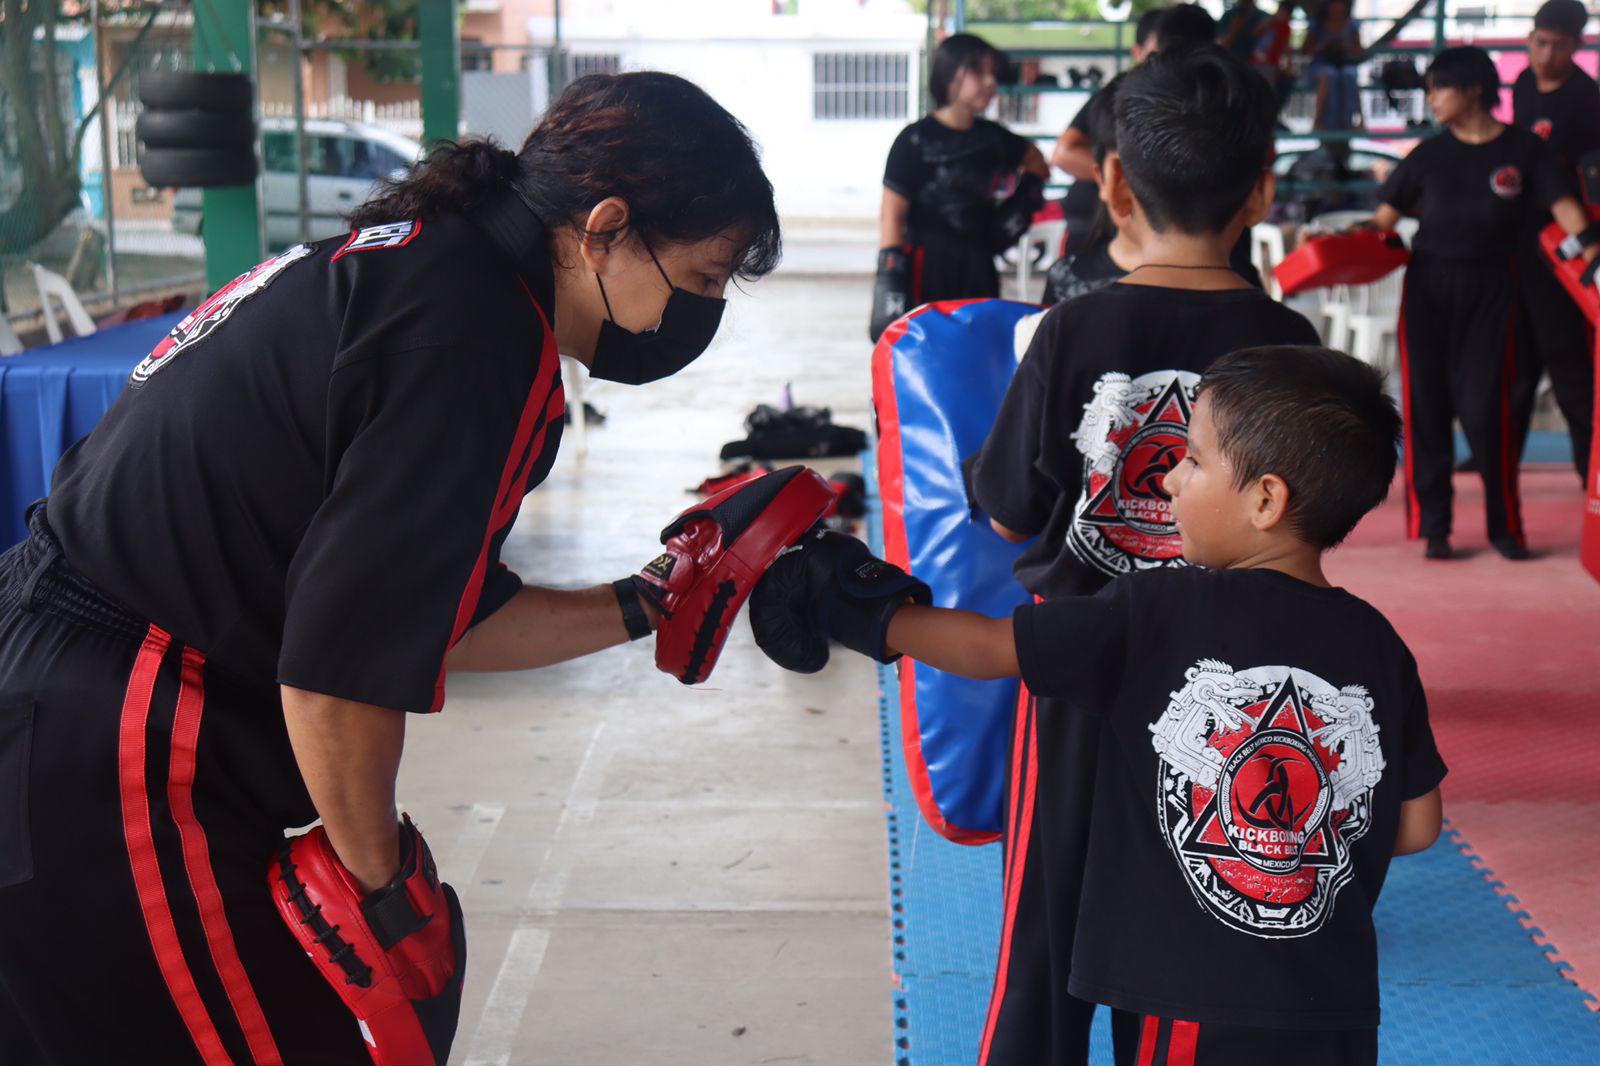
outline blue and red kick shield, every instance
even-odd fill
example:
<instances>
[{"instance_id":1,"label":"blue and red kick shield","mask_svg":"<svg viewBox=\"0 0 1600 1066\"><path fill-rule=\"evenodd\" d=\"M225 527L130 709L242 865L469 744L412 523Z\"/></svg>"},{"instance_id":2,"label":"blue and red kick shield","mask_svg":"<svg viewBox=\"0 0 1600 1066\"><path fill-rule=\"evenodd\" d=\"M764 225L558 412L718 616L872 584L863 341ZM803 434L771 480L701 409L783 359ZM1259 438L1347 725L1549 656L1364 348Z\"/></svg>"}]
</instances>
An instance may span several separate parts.
<instances>
[{"instance_id":1,"label":"blue and red kick shield","mask_svg":"<svg viewBox=\"0 0 1600 1066\"><path fill-rule=\"evenodd\" d=\"M877 457L886 559L931 585L936 605L1004 617L1030 598L1011 572L1021 550L992 531L985 516L970 513L961 462L981 450L1016 367L1013 338L1018 320L1040 309L1032 305L988 298L925 305L893 323L877 342L872 361L873 397L879 436ZM1016 679L977 682L941 672L907 658L900 663L900 713L908 774L920 810L932 828L955 843L982 844L997 840L1003 824L1003 785L1010 733L1019 691Z\"/></svg>"}]
</instances>

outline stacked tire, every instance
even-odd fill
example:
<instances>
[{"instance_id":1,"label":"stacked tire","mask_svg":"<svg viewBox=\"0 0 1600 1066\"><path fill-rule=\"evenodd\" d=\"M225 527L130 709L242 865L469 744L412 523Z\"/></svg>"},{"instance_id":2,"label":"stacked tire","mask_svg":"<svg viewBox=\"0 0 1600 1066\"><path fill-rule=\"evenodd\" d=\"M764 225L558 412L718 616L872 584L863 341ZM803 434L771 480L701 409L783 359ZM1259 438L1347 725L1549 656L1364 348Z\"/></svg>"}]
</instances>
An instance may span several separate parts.
<instances>
[{"instance_id":1,"label":"stacked tire","mask_svg":"<svg viewBox=\"0 0 1600 1066\"><path fill-rule=\"evenodd\" d=\"M140 171L145 181L152 187L217 187L253 184L259 171L255 150L256 130L253 115L253 85L248 75L222 72L161 71L142 74L140 81L141 113L134 129L140 145Z\"/></svg>"}]
</instances>

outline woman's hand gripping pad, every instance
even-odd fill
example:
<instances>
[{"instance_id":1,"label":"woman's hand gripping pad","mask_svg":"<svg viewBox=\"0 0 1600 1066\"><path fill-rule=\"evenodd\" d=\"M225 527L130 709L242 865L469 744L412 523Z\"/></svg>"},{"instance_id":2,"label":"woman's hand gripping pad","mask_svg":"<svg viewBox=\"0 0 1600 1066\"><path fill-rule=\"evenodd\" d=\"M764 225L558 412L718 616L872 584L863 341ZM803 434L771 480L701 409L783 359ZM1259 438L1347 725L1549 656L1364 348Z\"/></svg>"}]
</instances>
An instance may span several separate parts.
<instances>
[{"instance_id":1,"label":"woman's hand gripping pad","mask_svg":"<svg viewBox=\"0 0 1600 1066\"><path fill-rule=\"evenodd\" d=\"M313 963L357 1019L375 1066L445 1066L458 1022L466 957L462 910L453 888L439 880L433 859L420 833L404 815L401 830L402 868L389 883L368 895L338 858L322 826L286 842L269 872L270 892L280 914Z\"/></svg>"},{"instance_id":2,"label":"woman's hand gripping pad","mask_svg":"<svg viewBox=\"0 0 1600 1066\"><path fill-rule=\"evenodd\" d=\"M772 562L820 519L834 500L834 491L820 474L803 466L792 466L719 492L681 514L660 533L665 550L633 578L637 591L662 614L656 640L656 666L686 684L700 683L711 674L737 613Z\"/></svg>"}]
</instances>

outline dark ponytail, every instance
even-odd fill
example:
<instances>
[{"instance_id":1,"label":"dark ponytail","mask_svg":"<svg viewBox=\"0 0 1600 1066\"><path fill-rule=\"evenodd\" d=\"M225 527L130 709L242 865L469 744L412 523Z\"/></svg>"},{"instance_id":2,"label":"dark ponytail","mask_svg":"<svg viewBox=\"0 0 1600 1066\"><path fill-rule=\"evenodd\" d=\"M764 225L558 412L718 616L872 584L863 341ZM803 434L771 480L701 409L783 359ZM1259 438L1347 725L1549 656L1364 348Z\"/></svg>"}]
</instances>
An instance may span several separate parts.
<instances>
[{"instance_id":1,"label":"dark ponytail","mask_svg":"<svg viewBox=\"0 0 1600 1066\"><path fill-rule=\"evenodd\" d=\"M734 273L747 279L762 276L775 268L781 253L781 236L772 187L761 167L758 152L745 127L701 89L681 77L654 71L616 75L592 74L573 81L554 102L516 154L501 148L492 139L442 143L402 180L391 182L347 218L353 228L462 211L513 182L548 229L580 226L596 203L615 195L630 205L630 228L653 247L695 243L730 231L742 244ZM594 235L615 240L626 235L619 231Z\"/></svg>"}]
</instances>

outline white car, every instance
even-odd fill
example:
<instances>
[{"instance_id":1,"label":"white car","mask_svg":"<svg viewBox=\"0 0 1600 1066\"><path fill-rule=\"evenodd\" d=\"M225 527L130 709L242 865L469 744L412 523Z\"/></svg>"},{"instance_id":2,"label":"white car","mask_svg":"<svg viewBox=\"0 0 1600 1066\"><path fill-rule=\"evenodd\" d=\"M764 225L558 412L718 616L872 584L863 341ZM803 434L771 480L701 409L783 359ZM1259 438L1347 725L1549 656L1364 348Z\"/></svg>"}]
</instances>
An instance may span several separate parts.
<instances>
[{"instance_id":1,"label":"white car","mask_svg":"<svg viewBox=\"0 0 1600 1066\"><path fill-rule=\"evenodd\" d=\"M308 238L315 239L344 231L343 215L366 200L382 179L398 176L423 156L422 146L412 139L377 126L340 121L308 120L305 124L308 163L306 184L309 220ZM276 249L301 240L293 119L269 118L262 121L261 139L264 169L262 185L267 246ZM178 191L174 201L174 227L181 232L199 234L201 226L201 189L185 188Z\"/></svg>"}]
</instances>

